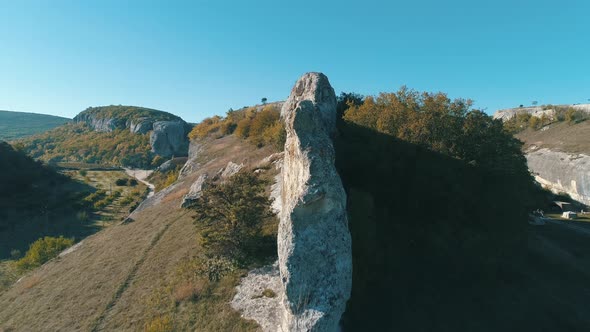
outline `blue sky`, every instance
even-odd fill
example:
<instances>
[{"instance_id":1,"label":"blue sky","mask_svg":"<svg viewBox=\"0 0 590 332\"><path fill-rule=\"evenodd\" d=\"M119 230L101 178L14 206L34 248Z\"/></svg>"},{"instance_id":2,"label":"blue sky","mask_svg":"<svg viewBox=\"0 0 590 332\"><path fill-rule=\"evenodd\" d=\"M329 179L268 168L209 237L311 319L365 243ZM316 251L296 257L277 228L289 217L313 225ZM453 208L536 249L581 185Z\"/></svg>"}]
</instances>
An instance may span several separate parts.
<instances>
[{"instance_id":1,"label":"blue sky","mask_svg":"<svg viewBox=\"0 0 590 332\"><path fill-rule=\"evenodd\" d=\"M297 78L306 71L320 71L328 75L335 90L368 94L396 91L402 84L419 90L448 92L449 96L475 99L475 106L491 112L536 100L540 103L583 103L590 99L590 36L590 1L472 1L457 0L437 1L255 1L0 1L0 109L42 113L72 117L88 106L117 104L146 106L171 112L193 123L213 114L224 114L227 109L256 104L263 97L273 100L285 99Z\"/></svg>"}]
</instances>

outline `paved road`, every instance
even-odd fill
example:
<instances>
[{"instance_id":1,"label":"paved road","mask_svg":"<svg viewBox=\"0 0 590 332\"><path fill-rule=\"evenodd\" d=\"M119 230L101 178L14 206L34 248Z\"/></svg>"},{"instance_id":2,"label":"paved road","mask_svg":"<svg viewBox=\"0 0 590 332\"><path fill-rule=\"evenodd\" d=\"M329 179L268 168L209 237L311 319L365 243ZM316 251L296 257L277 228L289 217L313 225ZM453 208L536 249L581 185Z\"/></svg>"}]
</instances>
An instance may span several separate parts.
<instances>
[{"instance_id":1,"label":"paved road","mask_svg":"<svg viewBox=\"0 0 590 332\"><path fill-rule=\"evenodd\" d=\"M574 222L558 220L550 218L544 218L544 221L553 223L554 224L562 225L564 227L568 228L577 232L585 235L590 236L590 228L585 227L581 226Z\"/></svg>"}]
</instances>

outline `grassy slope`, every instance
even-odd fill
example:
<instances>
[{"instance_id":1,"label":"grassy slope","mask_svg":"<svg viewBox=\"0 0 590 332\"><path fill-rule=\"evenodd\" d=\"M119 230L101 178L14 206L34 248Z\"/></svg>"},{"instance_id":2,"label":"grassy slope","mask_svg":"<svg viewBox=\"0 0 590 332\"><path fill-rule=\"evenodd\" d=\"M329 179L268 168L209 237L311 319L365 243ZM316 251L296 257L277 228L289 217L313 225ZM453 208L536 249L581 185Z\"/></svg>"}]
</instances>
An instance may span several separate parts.
<instances>
[{"instance_id":1,"label":"grassy slope","mask_svg":"<svg viewBox=\"0 0 590 332\"><path fill-rule=\"evenodd\" d=\"M51 261L28 275L0 296L0 328L13 328L17 330L44 330L48 331L65 330L141 330L154 314L152 306L145 302L175 278L176 268L198 251L191 216L179 208L182 197L196 178L204 172L213 174L230 161L255 163L271 153L269 149L257 149L230 136L209 143L201 155L203 166L195 173L182 180L162 199L161 203L139 212L132 223L110 227L84 240L80 248L62 258ZM238 313L232 312L227 303L233 294L234 275L223 281L213 292L207 307L198 301L185 303L170 309L176 324L183 329L206 331L233 330L254 330L256 325L240 320Z\"/></svg>"},{"instance_id":2,"label":"grassy slope","mask_svg":"<svg viewBox=\"0 0 590 332\"><path fill-rule=\"evenodd\" d=\"M585 121L577 124L570 124L566 122L556 123L545 127L540 130L534 130L529 128L519 133L515 136L525 143L525 149L532 145L548 148L553 150L566 152L590 154L590 121Z\"/></svg>"},{"instance_id":3,"label":"grassy slope","mask_svg":"<svg viewBox=\"0 0 590 332\"><path fill-rule=\"evenodd\" d=\"M59 126L71 121L71 119L49 115L32 113L5 111L0 111L0 140L13 140L41 133Z\"/></svg>"}]
</instances>

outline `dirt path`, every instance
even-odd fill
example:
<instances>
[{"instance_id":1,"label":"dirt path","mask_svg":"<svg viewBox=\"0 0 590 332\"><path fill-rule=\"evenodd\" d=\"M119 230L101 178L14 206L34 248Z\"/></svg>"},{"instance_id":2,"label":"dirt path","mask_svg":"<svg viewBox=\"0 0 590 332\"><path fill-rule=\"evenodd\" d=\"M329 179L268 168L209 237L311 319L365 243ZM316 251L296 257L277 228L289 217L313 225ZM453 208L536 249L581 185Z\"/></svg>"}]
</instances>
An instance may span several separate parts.
<instances>
[{"instance_id":1,"label":"dirt path","mask_svg":"<svg viewBox=\"0 0 590 332\"><path fill-rule=\"evenodd\" d=\"M147 182L146 180L153 172L153 170L149 170L135 169L124 168L125 172L130 176L135 178L149 187L149 192L147 198L148 198L154 195L155 190L155 186L151 183Z\"/></svg>"}]
</instances>

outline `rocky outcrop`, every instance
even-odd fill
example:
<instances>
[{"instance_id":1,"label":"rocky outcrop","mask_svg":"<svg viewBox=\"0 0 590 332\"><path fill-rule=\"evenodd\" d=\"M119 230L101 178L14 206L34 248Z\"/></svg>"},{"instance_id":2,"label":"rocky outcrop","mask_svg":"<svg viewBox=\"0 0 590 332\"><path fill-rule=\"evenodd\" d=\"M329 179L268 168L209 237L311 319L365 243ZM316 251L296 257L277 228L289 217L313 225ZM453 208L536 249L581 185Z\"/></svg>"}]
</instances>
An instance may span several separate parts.
<instances>
[{"instance_id":1,"label":"rocky outcrop","mask_svg":"<svg viewBox=\"0 0 590 332\"><path fill-rule=\"evenodd\" d=\"M496 111L493 116L494 119L500 119L503 121L507 121L519 114L526 113L530 114L535 117L541 117L544 115L552 119L556 113L556 109L560 108L561 109L573 108L573 109L587 113L590 113L590 104L577 104L575 105L560 105L542 106L524 107L505 109Z\"/></svg>"},{"instance_id":2,"label":"rocky outcrop","mask_svg":"<svg viewBox=\"0 0 590 332\"><path fill-rule=\"evenodd\" d=\"M119 130L129 129L132 134L145 134L150 133L150 139L151 151L156 154L164 157L177 156L186 156L189 144L187 135L190 130L190 126L180 118L169 113L150 109L128 106L108 106L102 107L90 108L80 113L74 118L74 122L79 123L84 123L94 130L101 132L111 132L118 129Z\"/></svg>"},{"instance_id":3,"label":"rocky outcrop","mask_svg":"<svg viewBox=\"0 0 590 332\"><path fill-rule=\"evenodd\" d=\"M152 130L153 130L153 125L154 121L148 118L140 118L136 120L132 120L128 121L127 125L132 133L137 134L145 134Z\"/></svg>"},{"instance_id":4,"label":"rocky outcrop","mask_svg":"<svg viewBox=\"0 0 590 332\"><path fill-rule=\"evenodd\" d=\"M219 179L224 180L229 178L240 171L244 166L244 164L237 164L231 161L224 167L225 168L220 169L215 178L217 181Z\"/></svg>"},{"instance_id":5,"label":"rocky outcrop","mask_svg":"<svg viewBox=\"0 0 590 332\"><path fill-rule=\"evenodd\" d=\"M198 159L203 148L201 144L195 140L191 140L188 151L188 158L186 162L182 167L179 173L179 180L191 174L197 170L199 166Z\"/></svg>"},{"instance_id":6,"label":"rocky outcrop","mask_svg":"<svg viewBox=\"0 0 590 332\"><path fill-rule=\"evenodd\" d=\"M280 328L284 331L337 331L339 321L351 292L352 278L351 243L346 214L346 196L339 176L334 165L335 152L330 135L335 131L336 111L336 97L327 77L320 73L307 73L298 80L281 112L285 122L287 134L282 172L281 207L278 241L279 271L284 292L282 301L284 308Z\"/></svg>"},{"instance_id":7,"label":"rocky outcrop","mask_svg":"<svg viewBox=\"0 0 590 332\"><path fill-rule=\"evenodd\" d=\"M153 123L153 130L150 135L150 143L152 152L165 157L185 155L188 147L188 141L187 134L184 123L177 121L159 121Z\"/></svg>"},{"instance_id":8,"label":"rocky outcrop","mask_svg":"<svg viewBox=\"0 0 590 332\"><path fill-rule=\"evenodd\" d=\"M201 192L206 186L208 178L208 174L201 174L197 179L191 186L188 193L184 196L181 205L182 208L187 208L201 196Z\"/></svg>"},{"instance_id":9,"label":"rocky outcrop","mask_svg":"<svg viewBox=\"0 0 590 332\"><path fill-rule=\"evenodd\" d=\"M235 296L231 302L231 307L240 312L243 318L252 319L258 322L264 332L274 332L278 331L277 326L279 326L282 318L281 315L282 311L276 309L281 307L281 298L282 286L279 275L278 263L254 270L248 273L246 277L242 279L241 284L237 287Z\"/></svg>"},{"instance_id":10,"label":"rocky outcrop","mask_svg":"<svg viewBox=\"0 0 590 332\"><path fill-rule=\"evenodd\" d=\"M91 114L80 113L74 118L74 122L78 123L80 122L85 123L94 130L100 132L111 132L116 129L124 129L126 126L126 121L121 119L115 118L103 118L97 117Z\"/></svg>"},{"instance_id":11,"label":"rocky outcrop","mask_svg":"<svg viewBox=\"0 0 590 332\"><path fill-rule=\"evenodd\" d=\"M166 173L175 169L176 167L174 160L167 160L167 161L161 164L156 170L162 173Z\"/></svg>"},{"instance_id":12,"label":"rocky outcrop","mask_svg":"<svg viewBox=\"0 0 590 332\"><path fill-rule=\"evenodd\" d=\"M590 206L590 156L582 154L574 154L563 152L553 151L545 148L539 149L534 148L527 151L526 156L529 169L535 175L535 179L541 184L556 193L563 192L567 193L575 200Z\"/></svg>"}]
</instances>

